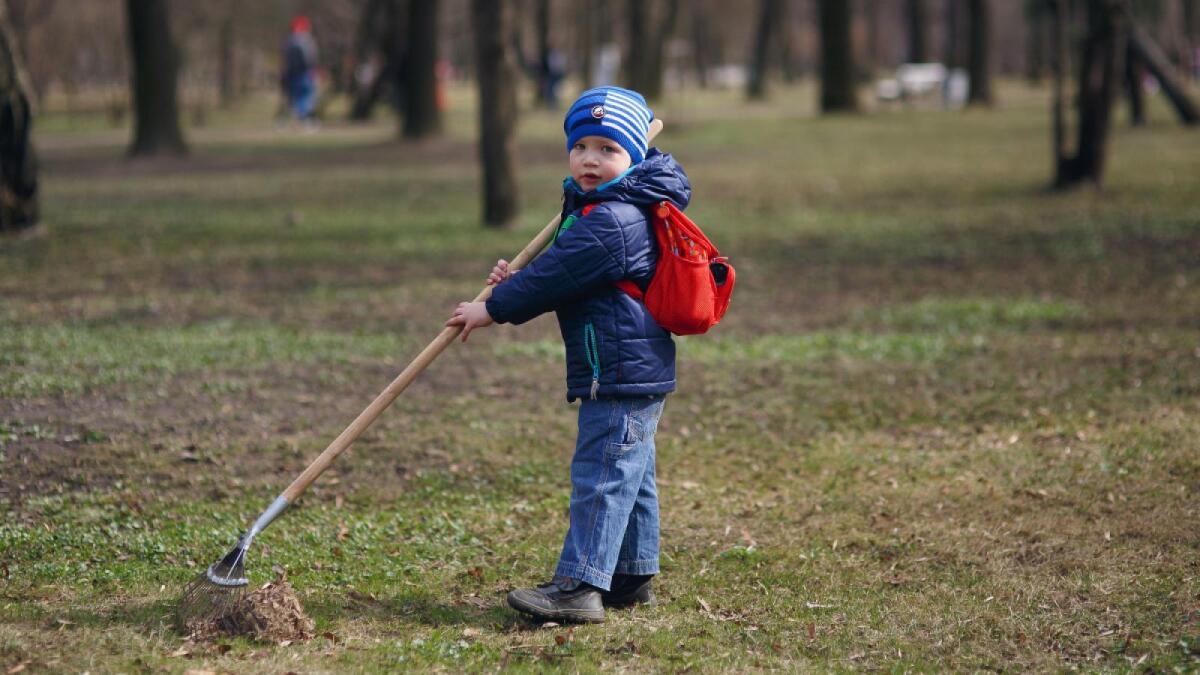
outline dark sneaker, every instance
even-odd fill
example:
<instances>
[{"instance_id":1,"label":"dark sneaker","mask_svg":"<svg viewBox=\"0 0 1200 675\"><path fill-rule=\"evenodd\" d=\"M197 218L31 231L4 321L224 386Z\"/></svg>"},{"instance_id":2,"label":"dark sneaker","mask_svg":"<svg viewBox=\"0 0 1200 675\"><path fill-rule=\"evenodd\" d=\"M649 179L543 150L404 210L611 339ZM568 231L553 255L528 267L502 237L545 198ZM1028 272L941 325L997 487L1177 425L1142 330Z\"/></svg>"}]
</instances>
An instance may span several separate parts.
<instances>
[{"instance_id":1,"label":"dark sneaker","mask_svg":"<svg viewBox=\"0 0 1200 675\"><path fill-rule=\"evenodd\" d=\"M600 593L604 607L621 608L637 605L654 605L655 597L651 587L652 575L624 575L618 574L613 577L611 590Z\"/></svg>"},{"instance_id":2,"label":"dark sneaker","mask_svg":"<svg viewBox=\"0 0 1200 675\"><path fill-rule=\"evenodd\" d=\"M606 619L600 590L586 584L581 584L572 590L564 590L558 585L552 582L533 588L516 589L508 593L507 602L512 608L531 615L537 619L585 623L602 623Z\"/></svg>"}]
</instances>

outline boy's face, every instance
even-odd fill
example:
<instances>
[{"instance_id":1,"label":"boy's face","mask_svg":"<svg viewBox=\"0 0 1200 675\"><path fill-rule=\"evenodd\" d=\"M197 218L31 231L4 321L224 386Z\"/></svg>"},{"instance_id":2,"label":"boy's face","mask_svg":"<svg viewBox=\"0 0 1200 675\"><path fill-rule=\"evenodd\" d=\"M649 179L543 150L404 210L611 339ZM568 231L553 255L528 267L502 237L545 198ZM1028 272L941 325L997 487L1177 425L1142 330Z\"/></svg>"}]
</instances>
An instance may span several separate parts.
<instances>
[{"instance_id":1,"label":"boy's face","mask_svg":"<svg viewBox=\"0 0 1200 675\"><path fill-rule=\"evenodd\" d=\"M577 141L569 153L571 175L583 190L590 191L620 175L631 166L631 158L627 151L613 140L599 136L586 136Z\"/></svg>"}]
</instances>

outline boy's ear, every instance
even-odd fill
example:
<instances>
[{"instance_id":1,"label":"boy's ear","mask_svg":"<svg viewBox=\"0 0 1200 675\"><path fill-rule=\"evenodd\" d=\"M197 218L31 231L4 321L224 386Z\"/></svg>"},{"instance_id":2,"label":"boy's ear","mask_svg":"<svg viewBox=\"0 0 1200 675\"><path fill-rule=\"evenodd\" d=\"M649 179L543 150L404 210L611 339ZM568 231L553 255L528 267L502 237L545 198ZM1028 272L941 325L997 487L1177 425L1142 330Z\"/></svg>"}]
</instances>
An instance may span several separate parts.
<instances>
[{"instance_id":1,"label":"boy's ear","mask_svg":"<svg viewBox=\"0 0 1200 675\"><path fill-rule=\"evenodd\" d=\"M647 144L648 146L664 128L664 123L661 119L655 118L650 124L647 133Z\"/></svg>"}]
</instances>

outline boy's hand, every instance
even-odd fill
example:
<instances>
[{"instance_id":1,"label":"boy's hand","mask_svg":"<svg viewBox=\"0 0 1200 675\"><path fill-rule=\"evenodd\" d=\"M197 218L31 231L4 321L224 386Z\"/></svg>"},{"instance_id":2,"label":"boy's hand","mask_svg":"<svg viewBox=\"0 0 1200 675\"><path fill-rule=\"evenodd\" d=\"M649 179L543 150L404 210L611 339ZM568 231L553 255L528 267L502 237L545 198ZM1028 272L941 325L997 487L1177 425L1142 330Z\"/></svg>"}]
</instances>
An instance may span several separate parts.
<instances>
[{"instance_id":1,"label":"boy's hand","mask_svg":"<svg viewBox=\"0 0 1200 675\"><path fill-rule=\"evenodd\" d=\"M509 268L509 264L506 260L500 259L494 267L486 281L486 285L493 285L498 284L512 277L513 273Z\"/></svg>"},{"instance_id":2,"label":"boy's hand","mask_svg":"<svg viewBox=\"0 0 1200 675\"><path fill-rule=\"evenodd\" d=\"M495 322L487 311L485 302L461 302L455 310L452 317L445 322L444 326L464 326L461 335L461 339L464 343L473 329L491 325Z\"/></svg>"}]
</instances>

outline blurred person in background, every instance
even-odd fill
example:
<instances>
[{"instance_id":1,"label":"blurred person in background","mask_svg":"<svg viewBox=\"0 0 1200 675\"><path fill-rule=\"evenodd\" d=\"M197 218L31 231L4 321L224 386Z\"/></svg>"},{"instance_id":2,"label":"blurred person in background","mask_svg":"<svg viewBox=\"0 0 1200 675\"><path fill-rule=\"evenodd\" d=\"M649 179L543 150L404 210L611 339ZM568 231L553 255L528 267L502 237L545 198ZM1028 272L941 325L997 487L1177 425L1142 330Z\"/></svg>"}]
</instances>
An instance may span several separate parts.
<instances>
[{"instance_id":1,"label":"blurred person in background","mask_svg":"<svg viewBox=\"0 0 1200 675\"><path fill-rule=\"evenodd\" d=\"M317 87L316 71L318 60L317 46L312 34L311 22L306 16L298 15L291 20L291 33L285 45L281 81L282 90L294 117L308 128L316 129L316 121L313 116L316 99Z\"/></svg>"}]
</instances>

